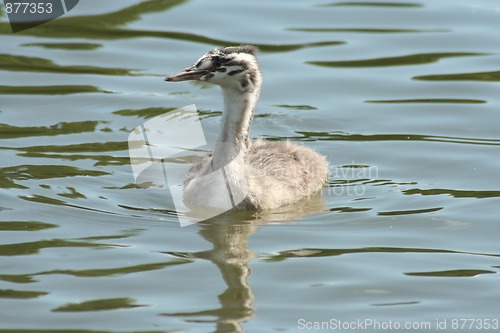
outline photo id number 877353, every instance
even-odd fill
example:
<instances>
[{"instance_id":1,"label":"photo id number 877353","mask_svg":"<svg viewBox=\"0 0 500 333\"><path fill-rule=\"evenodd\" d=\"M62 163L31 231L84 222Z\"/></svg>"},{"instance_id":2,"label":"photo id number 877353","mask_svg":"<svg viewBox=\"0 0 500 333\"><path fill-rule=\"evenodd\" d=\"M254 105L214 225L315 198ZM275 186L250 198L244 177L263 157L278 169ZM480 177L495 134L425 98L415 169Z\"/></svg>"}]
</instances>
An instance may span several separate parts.
<instances>
[{"instance_id":1,"label":"photo id number 877353","mask_svg":"<svg viewBox=\"0 0 500 333\"><path fill-rule=\"evenodd\" d=\"M16 14L20 13L27 14L45 14L43 13L50 14L53 10L52 3L48 2L45 3L41 2L12 2L14 3L6 2L5 7L7 14L11 14L12 13Z\"/></svg>"}]
</instances>

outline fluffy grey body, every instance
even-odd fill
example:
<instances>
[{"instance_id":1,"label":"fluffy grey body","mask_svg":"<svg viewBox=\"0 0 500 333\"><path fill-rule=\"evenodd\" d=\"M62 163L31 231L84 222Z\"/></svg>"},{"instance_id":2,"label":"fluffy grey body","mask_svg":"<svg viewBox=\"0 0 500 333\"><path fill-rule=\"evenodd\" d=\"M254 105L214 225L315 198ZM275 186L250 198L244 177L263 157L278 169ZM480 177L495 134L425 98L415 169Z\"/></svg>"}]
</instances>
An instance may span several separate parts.
<instances>
[{"instance_id":1,"label":"fluffy grey body","mask_svg":"<svg viewBox=\"0 0 500 333\"><path fill-rule=\"evenodd\" d=\"M249 147L245 154L245 171L248 187L248 194L242 202L235 206L236 209L247 209L266 210L288 205L310 196L320 190L327 180L328 172L328 165L324 156L302 145L289 142L274 142L257 139L251 142ZM210 170L213 157L212 153L203 157L193 164L186 177L184 185L187 190L191 181ZM194 206L198 206L197 202L188 201L191 195L185 195L185 202Z\"/></svg>"},{"instance_id":2,"label":"fluffy grey body","mask_svg":"<svg viewBox=\"0 0 500 333\"><path fill-rule=\"evenodd\" d=\"M305 146L287 141L280 142L249 139L250 125L261 88L262 76L256 58L257 48L248 45L222 48L209 51L190 67L176 74L165 77L166 81L200 80L217 84L222 88L224 100L224 109L220 135L213 152L195 162L185 178L184 187L184 203L190 207L203 207L266 210L285 206L306 198L319 191L328 179L328 164L325 157ZM220 177L211 177L218 172L222 173Z\"/></svg>"}]
</instances>

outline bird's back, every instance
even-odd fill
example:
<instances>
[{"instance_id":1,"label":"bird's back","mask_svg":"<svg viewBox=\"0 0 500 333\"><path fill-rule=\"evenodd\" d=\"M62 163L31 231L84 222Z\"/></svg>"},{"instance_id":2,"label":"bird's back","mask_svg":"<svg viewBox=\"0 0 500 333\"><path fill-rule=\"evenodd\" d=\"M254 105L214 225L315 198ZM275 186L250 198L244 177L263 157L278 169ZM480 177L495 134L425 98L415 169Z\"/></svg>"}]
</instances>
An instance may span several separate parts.
<instances>
[{"instance_id":1,"label":"bird's back","mask_svg":"<svg viewBox=\"0 0 500 333\"><path fill-rule=\"evenodd\" d=\"M246 157L247 161L248 183L250 195L250 200L253 200L260 209L270 209L286 205L310 196L319 190L326 183L328 176L328 164L324 156L302 145L286 141L276 142L260 140L256 140L252 142Z\"/></svg>"},{"instance_id":2,"label":"bird's back","mask_svg":"<svg viewBox=\"0 0 500 333\"><path fill-rule=\"evenodd\" d=\"M310 196L317 192L326 183L328 176L328 164L325 157L305 146L287 141L274 142L257 139L251 142L250 146L245 154L243 170L246 175L247 190L248 196L235 208L240 209L248 209L267 210L285 206ZM206 173L209 169L211 173L212 154L203 157L194 163L187 176L184 184L186 189L191 181Z\"/></svg>"}]
</instances>

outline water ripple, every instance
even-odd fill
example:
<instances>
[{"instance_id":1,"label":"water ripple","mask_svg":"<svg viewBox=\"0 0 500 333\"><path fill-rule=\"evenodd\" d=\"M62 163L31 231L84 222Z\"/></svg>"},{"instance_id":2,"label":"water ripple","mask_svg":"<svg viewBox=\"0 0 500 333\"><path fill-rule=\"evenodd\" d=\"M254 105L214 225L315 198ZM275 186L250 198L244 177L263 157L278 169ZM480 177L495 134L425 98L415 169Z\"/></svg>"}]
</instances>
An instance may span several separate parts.
<instances>
[{"instance_id":1,"label":"water ripple","mask_svg":"<svg viewBox=\"0 0 500 333\"><path fill-rule=\"evenodd\" d=\"M89 51L95 50L103 46L101 44L91 43L28 43L24 44L21 44L21 46L32 47L40 47L50 49L70 50Z\"/></svg>"},{"instance_id":2,"label":"water ripple","mask_svg":"<svg viewBox=\"0 0 500 333\"><path fill-rule=\"evenodd\" d=\"M8 222L0 222L0 231L23 231L21 232L30 231L37 231L46 229L57 228L58 226L54 224L47 223L34 221L10 221Z\"/></svg>"},{"instance_id":3,"label":"water ripple","mask_svg":"<svg viewBox=\"0 0 500 333\"><path fill-rule=\"evenodd\" d=\"M0 256L14 256L29 255L38 254L40 250L48 248L55 248L78 247L87 247L100 248L110 246L107 244L98 244L87 242L72 241L60 239L54 239L50 240L43 240L32 242L0 245ZM112 245L115 247L117 245Z\"/></svg>"},{"instance_id":4,"label":"water ripple","mask_svg":"<svg viewBox=\"0 0 500 333\"><path fill-rule=\"evenodd\" d=\"M133 71L129 69L119 68L110 68L90 66L86 65L78 66L69 66L59 65L50 60L38 57L32 57L7 54L0 54L0 70L13 71L42 72L72 74L87 74L110 75L134 75Z\"/></svg>"},{"instance_id":5,"label":"water ripple","mask_svg":"<svg viewBox=\"0 0 500 333\"><path fill-rule=\"evenodd\" d=\"M423 5L419 3L408 3L388 2L333 2L335 3L326 4L321 6L336 7L377 7L392 8L390 7L397 8L414 8L423 7Z\"/></svg>"},{"instance_id":6,"label":"water ripple","mask_svg":"<svg viewBox=\"0 0 500 333\"><path fill-rule=\"evenodd\" d=\"M51 311L56 312L75 312L98 311L112 310L123 309L128 309L140 307L144 307L145 305L136 304L135 301L129 298L112 298L110 299L103 299L93 300L75 303L69 303L56 308Z\"/></svg>"},{"instance_id":7,"label":"water ripple","mask_svg":"<svg viewBox=\"0 0 500 333\"><path fill-rule=\"evenodd\" d=\"M28 35L46 37L73 38L76 34L82 38L93 39L120 39L145 37L150 38L162 38L176 40L188 41L215 46L231 45L245 43L245 41L226 40L214 38L192 33L175 31L141 30L121 28L121 26L140 20L142 14L166 11L186 2L185 0L152 0L142 2L114 12L98 15L85 15L79 16L61 17L53 21L49 24L38 26L35 28L23 31L20 35ZM319 42L294 43L290 44L278 44L252 43L263 51L268 52L285 52L306 48L346 44L342 41L321 41ZM0 23L0 34L11 34L11 29L7 23Z\"/></svg>"},{"instance_id":8,"label":"water ripple","mask_svg":"<svg viewBox=\"0 0 500 333\"><path fill-rule=\"evenodd\" d=\"M421 209L405 210L391 211L377 212L377 215L384 216L388 216L407 215L416 214L429 213L439 211L443 209L445 207L437 207L433 208Z\"/></svg>"},{"instance_id":9,"label":"water ripple","mask_svg":"<svg viewBox=\"0 0 500 333\"><path fill-rule=\"evenodd\" d=\"M421 189L416 188L412 189L409 189L401 191L407 195L420 195L424 196L443 195L447 195L456 198L475 198L479 199L484 198L491 198L500 197L500 191L473 190L465 190L443 189Z\"/></svg>"},{"instance_id":10,"label":"water ripple","mask_svg":"<svg viewBox=\"0 0 500 333\"><path fill-rule=\"evenodd\" d=\"M111 92L100 89L94 86L86 85L69 85L33 86L12 86L0 85L0 94L17 95L66 95L70 94L93 93L111 93Z\"/></svg>"},{"instance_id":11,"label":"water ripple","mask_svg":"<svg viewBox=\"0 0 500 333\"><path fill-rule=\"evenodd\" d=\"M466 144L490 146L500 146L500 139L494 139L473 138L463 137L439 136L432 135L410 134L377 134L369 135L357 134L337 133L315 132L296 131L301 136L290 137L289 139L300 141L320 141L324 140L331 141L354 141L358 142L369 141L419 141L436 142L451 143ZM280 138L274 137L270 137L271 140Z\"/></svg>"},{"instance_id":12,"label":"water ripple","mask_svg":"<svg viewBox=\"0 0 500 333\"><path fill-rule=\"evenodd\" d=\"M417 76L413 77L414 80L435 81L471 81L494 82L500 82L500 71L494 71L492 72L481 72L467 73L445 74L425 75L421 76Z\"/></svg>"},{"instance_id":13,"label":"water ripple","mask_svg":"<svg viewBox=\"0 0 500 333\"><path fill-rule=\"evenodd\" d=\"M4 179L2 186L4 188L11 188L15 187L20 188L24 187L15 182L19 181L35 179L46 179L61 178L79 176L98 176L109 175L110 173L102 171L92 170L87 170L71 166L61 165L20 165L16 166L0 168L0 178Z\"/></svg>"},{"instance_id":14,"label":"water ripple","mask_svg":"<svg viewBox=\"0 0 500 333\"><path fill-rule=\"evenodd\" d=\"M39 136L50 136L89 132L94 132L100 121L90 120L85 121L67 122L60 122L54 125L48 126L15 126L7 124L0 124L0 139L4 139L21 138Z\"/></svg>"},{"instance_id":15,"label":"water ripple","mask_svg":"<svg viewBox=\"0 0 500 333\"><path fill-rule=\"evenodd\" d=\"M338 33L359 33L382 34L386 34L409 33L433 33L438 32L442 33L445 32L449 32L449 30L441 29L401 29L373 28L288 28L287 31L307 32L314 33L325 33L329 32Z\"/></svg>"},{"instance_id":16,"label":"water ripple","mask_svg":"<svg viewBox=\"0 0 500 333\"><path fill-rule=\"evenodd\" d=\"M468 269L461 269L457 270L438 271L426 272L420 272L404 273L405 275L410 276L436 277L474 277L483 274L496 274L495 271L486 270Z\"/></svg>"},{"instance_id":17,"label":"water ripple","mask_svg":"<svg viewBox=\"0 0 500 333\"><path fill-rule=\"evenodd\" d=\"M9 289L0 289L0 298L22 299L38 298L39 297L49 294L48 292L30 291L15 290Z\"/></svg>"},{"instance_id":18,"label":"water ripple","mask_svg":"<svg viewBox=\"0 0 500 333\"><path fill-rule=\"evenodd\" d=\"M80 270L59 269L26 274L8 275L0 275L0 280L2 280L17 283L32 283L36 282L35 277L45 275L67 275L77 277L93 278L104 277L110 277L120 275L125 275L159 270L168 267L192 262L192 260L186 259L176 259L164 262L143 264L112 268L107 268L105 269L99 268Z\"/></svg>"},{"instance_id":19,"label":"water ripple","mask_svg":"<svg viewBox=\"0 0 500 333\"><path fill-rule=\"evenodd\" d=\"M415 65L434 63L444 58L457 57L482 56L489 55L485 53L461 52L449 52L447 53L433 53L415 54L400 56L368 59L340 61L308 61L306 64L325 67L388 67L394 66Z\"/></svg>"},{"instance_id":20,"label":"water ripple","mask_svg":"<svg viewBox=\"0 0 500 333\"><path fill-rule=\"evenodd\" d=\"M463 99L441 98L423 98L421 99L405 99L383 100L368 100L364 102L369 103L374 103L397 104L409 104L428 103L451 104L484 104L488 102L484 100L470 99Z\"/></svg>"},{"instance_id":21,"label":"water ripple","mask_svg":"<svg viewBox=\"0 0 500 333\"><path fill-rule=\"evenodd\" d=\"M329 257L349 254L366 253L417 253L440 254L459 254L492 257L500 257L500 254L490 253L484 253L466 252L449 250L439 249L411 248L389 247L367 247L365 248L339 249L325 249L313 248L290 250L282 251L275 255L266 258L266 260L271 261L282 260L294 258L313 257Z\"/></svg>"}]
</instances>

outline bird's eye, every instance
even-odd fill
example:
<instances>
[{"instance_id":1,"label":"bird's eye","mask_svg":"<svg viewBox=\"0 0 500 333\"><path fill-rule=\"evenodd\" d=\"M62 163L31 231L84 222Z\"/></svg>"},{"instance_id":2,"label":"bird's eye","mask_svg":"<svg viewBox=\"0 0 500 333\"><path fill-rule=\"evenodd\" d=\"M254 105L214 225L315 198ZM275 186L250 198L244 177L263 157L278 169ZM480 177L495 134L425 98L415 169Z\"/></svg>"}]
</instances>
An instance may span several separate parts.
<instances>
[{"instance_id":1,"label":"bird's eye","mask_svg":"<svg viewBox=\"0 0 500 333\"><path fill-rule=\"evenodd\" d=\"M220 67L222 63L220 57L216 56L212 57L212 63L215 68Z\"/></svg>"}]
</instances>

